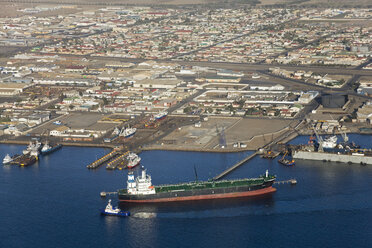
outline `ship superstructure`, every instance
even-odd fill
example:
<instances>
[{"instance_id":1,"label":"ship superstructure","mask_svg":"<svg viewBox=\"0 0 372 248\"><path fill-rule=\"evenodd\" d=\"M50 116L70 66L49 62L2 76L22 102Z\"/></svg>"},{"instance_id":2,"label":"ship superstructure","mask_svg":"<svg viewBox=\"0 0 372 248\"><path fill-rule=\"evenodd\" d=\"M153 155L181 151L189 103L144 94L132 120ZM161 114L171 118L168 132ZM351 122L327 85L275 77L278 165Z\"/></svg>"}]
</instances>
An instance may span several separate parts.
<instances>
[{"instance_id":1,"label":"ship superstructure","mask_svg":"<svg viewBox=\"0 0 372 248\"><path fill-rule=\"evenodd\" d=\"M132 152L130 152L127 157L128 158L128 162L127 166L129 169L133 168L139 164L141 160L141 158L136 154Z\"/></svg>"}]
</instances>

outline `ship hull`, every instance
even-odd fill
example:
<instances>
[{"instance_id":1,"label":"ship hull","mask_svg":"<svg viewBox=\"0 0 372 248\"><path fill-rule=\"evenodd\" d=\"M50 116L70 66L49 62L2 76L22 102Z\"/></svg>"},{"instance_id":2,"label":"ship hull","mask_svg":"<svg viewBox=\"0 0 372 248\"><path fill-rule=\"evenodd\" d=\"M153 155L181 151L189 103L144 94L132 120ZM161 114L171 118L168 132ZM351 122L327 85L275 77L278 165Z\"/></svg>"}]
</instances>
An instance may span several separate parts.
<instances>
[{"instance_id":1,"label":"ship hull","mask_svg":"<svg viewBox=\"0 0 372 248\"><path fill-rule=\"evenodd\" d=\"M294 166L295 164L295 162L291 160L283 159L281 159L277 161L279 162L279 163L286 166Z\"/></svg>"},{"instance_id":2,"label":"ship hull","mask_svg":"<svg viewBox=\"0 0 372 248\"><path fill-rule=\"evenodd\" d=\"M135 132L132 133L128 135L122 137L125 137L123 138L127 138L126 139L131 137L134 136Z\"/></svg>"},{"instance_id":3,"label":"ship hull","mask_svg":"<svg viewBox=\"0 0 372 248\"><path fill-rule=\"evenodd\" d=\"M372 156L362 156L347 154L339 154L320 152L297 151L296 151L293 156L296 159L313 160L324 161L337 162L346 163L363 164L367 164L372 165Z\"/></svg>"},{"instance_id":4,"label":"ship hull","mask_svg":"<svg viewBox=\"0 0 372 248\"><path fill-rule=\"evenodd\" d=\"M170 202L185 201L208 200L213 199L236 198L253 197L272 193L276 191L276 189L272 187L273 181L269 181L259 185L255 185L224 188L215 188L196 190L179 191L167 192L163 192L150 195L139 195L121 194L119 193L118 197L121 202L144 203L151 203Z\"/></svg>"},{"instance_id":5,"label":"ship hull","mask_svg":"<svg viewBox=\"0 0 372 248\"><path fill-rule=\"evenodd\" d=\"M60 149L62 146L61 144L58 145L53 147L45 151L41 151L42 156L43 155L47 155L56 151Z\"/></svg>"},{"instance_id":6,"label":"ship hull","mask_svg":"<svg viewBox=\"0 0 372 248\"><path fill-rule=\"evenodd\" d=\"M165 119L167 115L162 115L164 116L156 117L154 118L159 121Z\"/></svg>"},{"instance_id":7,"label":"ship hull","mask_svg":"<svg viewBox=\"0 0 372 248\"><path fill-rule=\"evenodd\" d=\"M138 165L139 165L139 162L133 165L128 165L127 167L128 169L132 169Z\"/></svg>"},{"instance_id":8,"label":"ship hull","mask_svg":"<svg viewBox=\"0 0 372 248\"><path fill-rule=\"evenodd\" d=\"M126 211L124 211L117 213L109 213L104 210L102 210L101 213L101 215L108 216L112 216L125 217L130 216L130 212Z\"/></svg>"}]
</instances>

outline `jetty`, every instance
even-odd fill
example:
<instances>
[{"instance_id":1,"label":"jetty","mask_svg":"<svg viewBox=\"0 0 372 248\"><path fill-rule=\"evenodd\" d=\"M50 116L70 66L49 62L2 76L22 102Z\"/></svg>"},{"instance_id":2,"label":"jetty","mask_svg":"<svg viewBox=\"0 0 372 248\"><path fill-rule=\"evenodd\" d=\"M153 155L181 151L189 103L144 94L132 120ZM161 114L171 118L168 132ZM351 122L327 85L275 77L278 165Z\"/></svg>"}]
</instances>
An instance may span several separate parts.
<instances>
[{"instance_id":1,"label":"jetty","mask_svg":"<svg viewBox=\"0 0 372 248\"><path fill-rule=\"evenodd\" d=\"M106 162L113 158L113 157L118 155L118 152L115 150L111 152L98 159L92 163L88 165L87 166L88 169L93 169L97 168Z\"/></svg>"},{"instance_id":2,"label":"jetty","mask_svg":"<svg viewBox=\"0 0 372 248\"><path fill-rule=\"evenodd\" d=\"M274 184L279 184L277 185L284 184L288 184L295 185L297 184L297 180L295 179L288 179L290 180L279 181L275 181Z\"/></svg>"},{"instance_id":3,"label":"jetty","mask_svg":"<svg viewBox=\"0 0 372 248\"><path fill-rule=\"evenodd\" d=\"M108 195L114 195L118 193L119 192L104 192L104 191L100 193L101 198L102 197L106 197Z\"/></svg>"},{"instance_id":4,"label":"jetty","mask_svg":"<svg viewBox=\"0 0 372 248\"><path fill-rule=\"evenodd\" d=\"M129 153L129 151L128 151L123 154L119 156L113 160L108 163L106 167L106 169L112 170L116 169L116 167L120 164L125 162L125 158Z\"/></svg>"},{"instance_id":5,"label":"jetty","mask_svg":"<svg viewBox=\"0 0 372 248\"><path fill-rule=\"evenodd\" d=\"M235 164L231 167L227 169L220 174L214 177L213 180L218 180L222 178L234 170L248 161L254 157L259 153L257 150L256 152L248 156L242 160Z\"/></svg>"}]
</instances>

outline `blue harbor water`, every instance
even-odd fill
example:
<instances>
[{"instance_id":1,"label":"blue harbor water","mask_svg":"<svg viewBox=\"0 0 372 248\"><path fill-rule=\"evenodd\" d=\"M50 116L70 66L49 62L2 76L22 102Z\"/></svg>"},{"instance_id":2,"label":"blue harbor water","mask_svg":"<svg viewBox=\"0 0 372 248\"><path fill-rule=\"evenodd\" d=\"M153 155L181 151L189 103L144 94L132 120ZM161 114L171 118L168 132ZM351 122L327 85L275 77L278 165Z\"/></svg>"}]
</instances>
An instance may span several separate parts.
<instances>
[{"instance_id":1,"label":"blue harbor water","mask_svg":"<svg viewBox=\"0 0 372 248\"><path fill-rule=\"evenodd\" d=\"M104 167L94 170L87 170L86 165L109 151L104 149L68 147L62 149L40 159L37 164L24 168L13 166L2 166L0 170L0 247L80 247L251 247L372 247L372 166L351 165L339 163L304 161L298 161L294 167L286 167L277 163L277 159L273 160L266 160L256 157L227 176L227 179L257 176L264 173L266 169L278 176L277 180L297 179L298 184L294 186L286 184L276 185L277 192L270 196L244 200L228 200L199 203L141 206L119 206L131 211L132 216L127 218L103 217L99 215L99 210L104 208L110 197L117 206L117 200L115 196L100 198L99 193L103 191L113 191L126 186L126 170L107 171ZM142 163L151 175L154 184L174 183L195 180L194 165L200 180L206 180L218 174L251 152L230 154L158 151L141 152ZM0 145L0 159L7 154L20 153L25 146ZM350 139L365 147L372 147L372 136L350 135ZM304 136L295 139L291 143L307 143L308 137Z\"/></svg>"}]
</instances>

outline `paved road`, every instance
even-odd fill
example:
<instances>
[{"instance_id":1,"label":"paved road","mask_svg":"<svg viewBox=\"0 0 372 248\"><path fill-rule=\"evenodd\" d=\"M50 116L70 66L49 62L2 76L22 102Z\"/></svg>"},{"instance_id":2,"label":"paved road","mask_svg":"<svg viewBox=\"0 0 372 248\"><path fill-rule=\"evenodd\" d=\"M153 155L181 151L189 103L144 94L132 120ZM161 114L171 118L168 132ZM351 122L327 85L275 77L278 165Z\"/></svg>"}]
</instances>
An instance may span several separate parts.
<instances>
[{"instance_id":1,"label":"paved road","mask_svg":"<svg viewBox=\"0 0 372 248\"><path fill-rule=\"evenodd\" d=\"M194 94L188 97L183 100L172 106L168 109L168 113L171 113L182 106L183 105L191 101L196 97L197 97L206 92L206 90L202 89L204 90L199 90Z\"/></svg>"}]
</instances>

